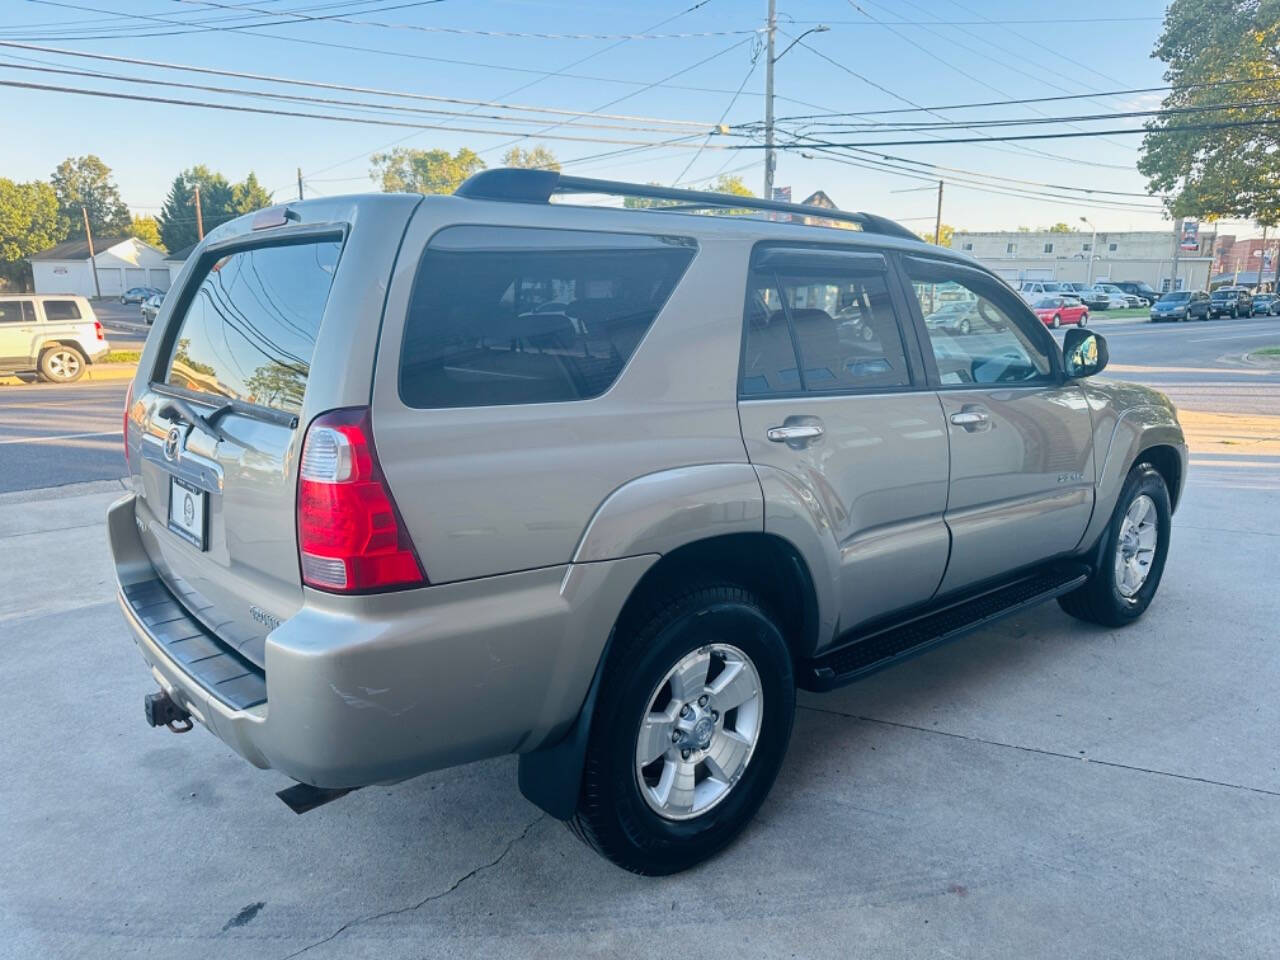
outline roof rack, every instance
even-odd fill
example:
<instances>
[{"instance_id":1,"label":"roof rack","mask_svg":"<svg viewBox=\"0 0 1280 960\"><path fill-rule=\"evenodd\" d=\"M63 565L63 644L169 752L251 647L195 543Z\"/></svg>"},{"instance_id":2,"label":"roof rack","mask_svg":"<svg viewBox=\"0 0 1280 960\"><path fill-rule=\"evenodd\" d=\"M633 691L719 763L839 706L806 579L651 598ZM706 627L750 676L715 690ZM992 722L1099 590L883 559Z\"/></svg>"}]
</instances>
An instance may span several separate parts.
<instances>
[{"instance_id":1,"label":"roof rack","mask_svg":"<svg viewBox=\"0 0 1280 960\"><path fill-rule=\"evenodd\" d=\"M775 212L855 223L865 232L919 241L918 235L892 220L864 212L850 212L804 204L797 204L715 192L690 190L643 184L569 176L553 171L519 168L498 168L474 173L455 190L455 195L466 198L508 202L547 203L554 194L587 193L675 201L679 208L661 207L656 210L745 209Z\"/></svg>"}]
</instances>

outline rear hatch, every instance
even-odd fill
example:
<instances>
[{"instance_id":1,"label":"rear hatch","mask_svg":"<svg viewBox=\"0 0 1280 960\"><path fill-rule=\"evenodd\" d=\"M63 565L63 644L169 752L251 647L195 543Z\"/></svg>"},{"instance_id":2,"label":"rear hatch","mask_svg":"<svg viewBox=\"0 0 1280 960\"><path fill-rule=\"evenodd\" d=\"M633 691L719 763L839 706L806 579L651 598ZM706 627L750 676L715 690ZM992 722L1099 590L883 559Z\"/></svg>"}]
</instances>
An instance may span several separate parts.
<instances>
[{"instance_id":1,"label":"rear hatch","mask_svg":"<svg viewBox=\"0 0 1280 960\"><path fill-rule=\"evenodd\" d=\"M248 661L265 669L265 638L274 627L297 612L303 601L296 531L297 464L306 425L320 410L368 403L373 357L382 303L400 237L417 198L389 197L365 200L373 209L358 226L356 212L334 203L299 204L288 215L258 220L273 228L254 232L245 220L222 228L184 271L181 288L167 298L145 352L129 409L130 467L138 497L136 511L143 544L161 580L194 617Z\"/></svg>"}]
</instances>

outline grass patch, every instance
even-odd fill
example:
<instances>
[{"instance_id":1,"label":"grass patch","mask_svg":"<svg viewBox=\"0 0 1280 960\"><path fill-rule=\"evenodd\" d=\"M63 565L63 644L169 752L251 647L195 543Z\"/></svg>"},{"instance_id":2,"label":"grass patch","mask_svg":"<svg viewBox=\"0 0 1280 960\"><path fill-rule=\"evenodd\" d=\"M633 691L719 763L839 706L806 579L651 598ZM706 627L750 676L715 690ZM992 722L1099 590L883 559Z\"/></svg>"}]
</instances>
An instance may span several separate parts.
<instances>
[{"instance_id":1,"label":"grass patch","mask_svg":"<svg viewBox=\"0 0 1280 960\"><path fill-rule=\"evenodd\" d=\"M1275 357L1280 358L1280 346L1272 346L1261 348L1252 352L1254 355L1266 357Z\"/></svg>"},{"instance_id":2,"label":"grass patch","mask_svg":"<svg viewBox=\"0 0 1280 960\"><path fill-rule=\"evenodd\" d=\"M1149 317L1150 307L1138 307L1132 308L1102 310L1097 310L1091 311L1091 317L1096 318L1126 318Z\"/></svg>"},{"instance_id":3,"label":"grass patch","mask_svg":"<svg viewBox=\"0 0 1280 960\"><path fill-rule=\"evenodd\" d=\"M108 352L101 362L108 363L136 363L140 361L141 350L113 350Z\"/></svg>"}]
</instances>

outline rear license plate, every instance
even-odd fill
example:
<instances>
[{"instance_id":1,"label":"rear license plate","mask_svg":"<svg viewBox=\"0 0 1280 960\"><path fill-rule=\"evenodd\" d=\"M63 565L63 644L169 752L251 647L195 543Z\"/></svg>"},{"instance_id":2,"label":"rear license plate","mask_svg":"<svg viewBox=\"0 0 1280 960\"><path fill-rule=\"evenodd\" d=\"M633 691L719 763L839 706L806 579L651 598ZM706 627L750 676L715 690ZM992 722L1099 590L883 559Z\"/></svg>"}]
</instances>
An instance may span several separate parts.
<instances>
[{"instance_id":1,"label":"rear license plate","mask_svg":"<svg viewBox=\"0 0 1280 960\"><path fill-rule=\"evenodd\" d=\"M176 534L192 543L202 551L206 549L206 523L208 500L208 494L175 477L170 477L170 492L168 526Z\"/></svg>"}]
</instances>

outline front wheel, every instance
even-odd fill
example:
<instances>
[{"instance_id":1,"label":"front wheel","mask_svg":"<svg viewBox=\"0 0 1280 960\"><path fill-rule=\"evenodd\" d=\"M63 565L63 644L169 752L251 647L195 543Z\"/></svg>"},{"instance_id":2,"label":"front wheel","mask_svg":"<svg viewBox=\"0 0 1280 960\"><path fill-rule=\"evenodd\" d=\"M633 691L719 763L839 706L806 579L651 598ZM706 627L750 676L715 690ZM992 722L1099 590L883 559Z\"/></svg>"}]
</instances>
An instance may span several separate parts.
<instances>
[{"instance_id":1,"label":"front wheel","mask_svg":"<svg viewBox=\"0 0 1280 960\"><path fill-rule=\"evenodd\" d=\"M719 852L743 830L763 801L777 774L789 740L795 707L795 686L790 652L778 627L752 592L722 582L689 589L618 626L593 718L577 811L568 826L579 838L617 865L641 875L665 875L687 869Z\"/></svg>"},{"instance_id":2,"label":"front wheel","mask_svg":"<svg viewBox=\"0 0 1280 960\"><path fill-rule=\"evenodd\" d=\"M1052 327L1056 329L1060 328L1061 324L1061 319L1060 315L1054 315L1052 322Z\"/></svg>"},{"instance_id":3,"label":"front wheel","mask_svg":"<svg viewBox=\"0 0 1280 960\"><path fill-rule=\"evenodd\" d=\"M1087 324L1089 319L1089 315L1086 310L1080 317L1078 323L1080 327L1085 327Z\"/></svg>"},{"instance_id":4,"label":"front wheel","mask_svg":"<svg viewBox=\"0 0 1280 960\"><path fill-rule=\"evenodd\" d=\"M1063 610L1076 618L1111 627L1123 626L1139 618L1150 604L1160 583L1168 551L1171 526L1171 507L1168 489L1161 475L1150 463L1142 462L1132 468L1123 487L1110 523L1105 533L1098 567L1084 585L1057 599Z\"/></svg>"}]
</instances>

